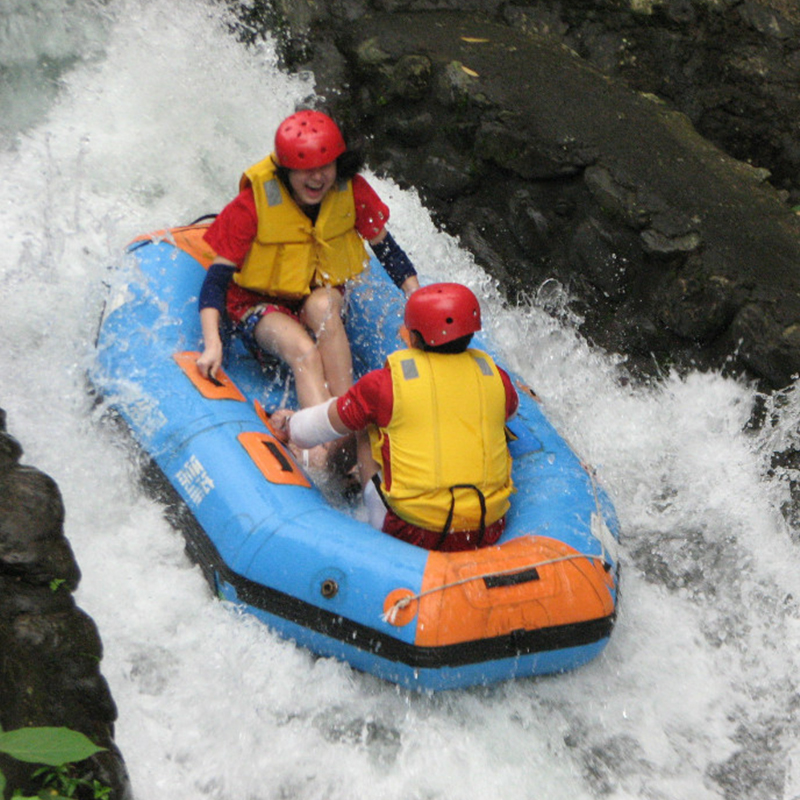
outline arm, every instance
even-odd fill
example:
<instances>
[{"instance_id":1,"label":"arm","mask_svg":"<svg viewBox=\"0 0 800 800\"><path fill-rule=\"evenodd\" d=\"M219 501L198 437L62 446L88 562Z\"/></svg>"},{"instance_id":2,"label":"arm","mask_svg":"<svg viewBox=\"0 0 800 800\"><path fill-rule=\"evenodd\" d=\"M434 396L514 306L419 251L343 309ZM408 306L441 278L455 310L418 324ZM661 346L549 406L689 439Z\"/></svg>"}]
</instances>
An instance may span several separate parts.
<instances>
[{"instance_id":1,"label":"arm","mask_svg":"<svg viewBox=\"0 0 800 800\"><path fill-rule=\"evenodd\" d=\"M390 233L384 227L378 235L368 241L373 251L389 276L398 287L402 289L407 297L416 290L419 286L416 270L405 252L396 242Z\"/></svg>"},{"instance_id":2,"label":"arm","mask_svg":"<svg viewBox=\"0 0 800 800\"><path fill-rule=\"evenodd\" d=\"M223 348L219 330L220 322L225 306L225 297L228 285L236 265L226 259L219 258L210 266L203 283L199 299L200 315L204 346L203 352L197 361L198 370L204 377L213 378L221 365L223 357Z\"/></svg>"},{"instance_id":3,"label":"arm","mask_svg":"<svg viewBox=\"0 0 800 800\"><path fill-rule=\"evenodd\" d=\"M334 439L351 432L363 430L371 424L384 425L390 420L393 407L393 397L391 373L388 367L372 371L363 376L340 398L335 398L292 414L288 428L291 441L306 449Z\"/></svg>"},{"instance_id":4,"label":"arm","mask_svg":"<svg viewBox=\"0 0 800 800\"><path fill-rule=\"evenodd\" d=\"M328 407L328 418L333 429L337 431L341 435L345 435L351 431L343 421L340 416L338 409L337 398L333 398Z\"/></svg>"},{"instance_id":5,"label":"arm","mask_svg":"<svg viewBox=\"0 0 800 800\"><path fill-rule=\"evenodd\" d=\"M388 232L386 227L390 214L389 209L362 175L356 175L352 182L356 214L355 226L357 231L370 245L376 256L394 283L408 296L419 287L416 270L407 255Z\"/></svg>"},{"instance_id":6,"label":"arm","mask_svg":"<svg viewBox=\"0 0 800 800\"><path fill-rule=\"evenodd\" d=\"M214 378L222 363L223 357L223 347L221 337L219 332L220 314L216 308L209 307L201 310L200 315L203 334L204 348L196 363L199 371L202 376L210 379Z\"/></svg>"},{"instance_id":7,"label":"arm","mask_svg":"<svg viewBox=\"0 0 800 800\"><path fill-rule=\"evenodd\" d=\"M350 432L349 428L342 422L337 409L336 398L332 398L324 402L295 412L288 420L288 430L289 440L294 444L302 448L307 449L332 441Z\"/></svg>"},{"instance_id":8,"label":"arm","mask_svg":"<svg viewBox=\"0 0 800 800\"><path fill-rule=\"evenodd\" d=\"M415 275L409 276L403 283L400 288L402 289L407 299L413 292L420 288L420 285L416 273Z\"/></svg>"},{"instance_id":9,"label":"arm","mask_svg":"<svg viewBox=\"0 0 800 800\"><path fill-rule=\"evenodd\" d=\"M506 421L512 419L516 414L519 403L519 397L517 392L510 377L506 371L498 366L498 371L503 382L506 396Z\"/></svg>"}]
</instances>

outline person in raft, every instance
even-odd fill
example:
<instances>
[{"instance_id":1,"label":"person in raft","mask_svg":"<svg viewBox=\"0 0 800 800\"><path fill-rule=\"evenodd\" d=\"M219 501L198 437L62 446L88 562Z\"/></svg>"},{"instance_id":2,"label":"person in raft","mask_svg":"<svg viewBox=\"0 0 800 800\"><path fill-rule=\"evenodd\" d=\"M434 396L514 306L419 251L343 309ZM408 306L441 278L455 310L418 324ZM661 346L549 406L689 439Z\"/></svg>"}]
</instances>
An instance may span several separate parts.
<instances>
[{"instance_id":1,"label":"person in raft","mask_svg":"<svg viewBox=\"0 0 800 800\"><path fill-rule=\"evenodd\" d=\"M360 447L359 470L371 524L390 535L424 548L447 551L474 549L495 544L503 532L513 486L505 423L516 413L519 398L508 375L484 351L468 348L473 335L482 328L478 298L464 285L441 282L418 289L407 300L404 319L412 347L390 354L384 367L366 374L341 396L282 417L290 442L307 448L366 428L369 448Z\"/></svg>"},{"instance_id":2,"label":"person in raft","mask_svg":"<svg viewBox=\"0 0 800 800\"><path fill-rule=\"evenodd\" d=\"M318 111L302 110L286 118L276 130L274 152L244 172L238 196L222 210L203 238L217 254L202 285L199 302L204 348L196 363L202 376L213 378L224 358L219 324L225 312L253 351L263 350L287 362L293 373L300 407L308 407L344 393L352 384L352 358L342 318L345 282L362 272L369 258L361 239L365 239L391 278L409 296L419 285L413 265L385 227L390 211L365 179L357 173L363 164L359 150L348 150L341 131L332 118Z\"/></svg>"}]
</instances>

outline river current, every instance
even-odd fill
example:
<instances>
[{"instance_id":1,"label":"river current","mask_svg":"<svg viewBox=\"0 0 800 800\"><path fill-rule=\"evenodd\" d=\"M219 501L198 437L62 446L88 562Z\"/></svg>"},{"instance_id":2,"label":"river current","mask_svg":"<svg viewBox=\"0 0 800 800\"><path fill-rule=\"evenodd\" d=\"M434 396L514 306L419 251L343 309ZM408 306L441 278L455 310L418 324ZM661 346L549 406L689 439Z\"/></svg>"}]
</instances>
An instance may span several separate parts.
<instances>
[{"instance_id":1,"label":"river current","mask_svg":"<svg viewBox=\"0 0 800 800\"><path fill-rule=\"evenodd\" d=\"M0 0L0 405L28 463L56 479L66 504L66 531L84 575L75 599L96 621L106 648L101 666L120 712L115 736L129 769L137 799L286 800L455 800L496 797L506 800L797 800L800 796L800 721L797 717L800 644L800 534L780 512L789 499L789 473L772 467L772 452L797 443L798 399L793 389L766 401L766 426L754 431L747 425L759 397L751 386L713 374L667 375L647 388L624 380L624 364L584 342L557 289L548 285L522 308L505 308L493 283L454 239L436 230L416 194L368 172L367 176L392 209L390 228L415 261L423 280L458 279L478 291L503 358L535 387L553 421L579 454L594 466L615 504L622 525L622 595L617 626L603 656L574 673L435 695L409 693L280 640L262 625L213 598L158 504L140 489L138 465L123 434L103 423L85 381L110 268L125 268L122 249L133 237L217 211L233 196L241 170L268 153L276 124L314 91L313 75L289 76L279 69L272 42L248 49L232 37L222 5L195 0Z\"/></svg>"}]
</instances>

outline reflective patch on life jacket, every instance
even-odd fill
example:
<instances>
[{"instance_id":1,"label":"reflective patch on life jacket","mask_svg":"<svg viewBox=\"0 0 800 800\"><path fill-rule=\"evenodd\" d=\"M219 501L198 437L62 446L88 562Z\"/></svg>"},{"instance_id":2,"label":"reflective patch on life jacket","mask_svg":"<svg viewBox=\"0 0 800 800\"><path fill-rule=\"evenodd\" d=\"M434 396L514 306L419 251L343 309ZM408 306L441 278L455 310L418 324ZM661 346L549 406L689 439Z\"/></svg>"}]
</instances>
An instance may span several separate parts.
<instances>
[{"instance_id":1,"label":"reflective patch on life jacket","mask_svg":"<svg viewBox=\"0 0 800 800\"><path fill-rule=\"evenodd\" d=\"M482 374L485 376L491 377L493 374L492 370L490 366L484 357L480 356L476 356L474 360L477 364Z\"/></svg>"},{"instance_id":2,"label":"reflective patch on life jacket","mask_svg":"<svg viewBox=\"0 0 800 800\"><path fill-rule=\"evenodd\" d=\"M401 366L404 380L411 380L419 377L419 371L416 362L412 359L405 359L401 361Z\"/></svg>"},{"instance_id":3,"label":"reflective patch on life jacket","mask_svg":"<svg viewBox=\"0 0 800 800\"><path fill-rule=\"evenodd\" d=\"M269 206L271 207L279 205L283 202L283 199L277 177L264 182L264 192Z\"/></svg>"}]
</instances>

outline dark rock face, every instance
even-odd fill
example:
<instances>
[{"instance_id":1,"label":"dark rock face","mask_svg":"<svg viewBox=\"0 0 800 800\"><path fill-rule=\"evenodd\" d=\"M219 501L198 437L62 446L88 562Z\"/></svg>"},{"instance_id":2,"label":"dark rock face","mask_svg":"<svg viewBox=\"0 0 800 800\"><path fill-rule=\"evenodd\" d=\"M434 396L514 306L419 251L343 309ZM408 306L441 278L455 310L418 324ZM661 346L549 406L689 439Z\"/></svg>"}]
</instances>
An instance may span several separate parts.
<instances>
[{"instance_id":1,"label":"dark rock face","mask_svg":"<svg viewBox=\"0 0 800 800\"><path fill-rule=\"evenodd\" d=\"M659 363L742 372L773 388L785 386L800 369L796 327L800 319L800 222L790 206L799 195L800 138L795 123L800 107L800 11L779 0L722 3L577 1L568 3L437 2L433 0L397 2L279 3L269 23L280 21L288 64L314 69L325 104L351 130L363 134L370 166L418 189L439 224L457 236L514 299L554 280L566 288L583 319L583 334L603 347L627 354L633 370L646 373Z\"/></svg>"},{"instance_id":2,"label":"dark rock face","mask_svg":"<svg viewBox=\"0 0 800 800\"><path fill-rule=\"evenodd\" d=\"M52 479L33 468L20 465L22 447L6 432L4 411L0 410L0 724L5 731L30 726L65 726L80 731L105 750L80 765L81 776L111 787L114 800L128 800L131 796L125 765L113 741L113 725L117 711L106 683L99 670L103 647L94 622L75 604L72 594L80 579L80 571L63 531L64 509L59 491ZM8 781L8 792L20 787L27 795L40 787L29 779L35 766L0 756L0 765Z\"/></svg>"}]
</instances>

